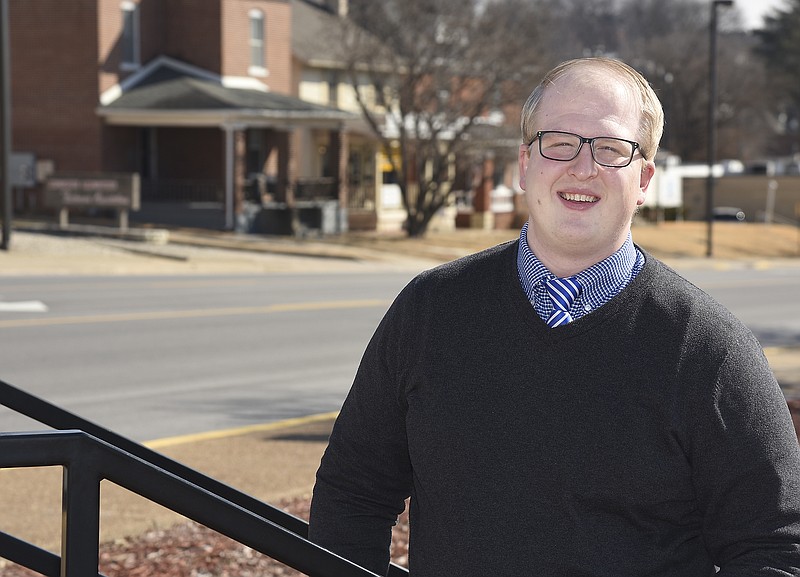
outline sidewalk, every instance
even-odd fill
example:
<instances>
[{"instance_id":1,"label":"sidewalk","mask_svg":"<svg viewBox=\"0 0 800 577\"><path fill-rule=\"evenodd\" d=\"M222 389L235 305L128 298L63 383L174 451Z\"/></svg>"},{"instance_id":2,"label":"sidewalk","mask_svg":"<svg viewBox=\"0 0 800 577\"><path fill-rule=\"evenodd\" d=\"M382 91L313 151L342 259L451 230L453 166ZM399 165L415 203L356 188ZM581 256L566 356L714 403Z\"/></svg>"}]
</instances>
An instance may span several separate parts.
<instances>
[{"instance_id":1,"label":"sidewalk","mask_svg":"<svg viewBox=\"0 0 800 577\"><path fill-rule=\"evenodd\" d=\"M439 263L423 256L396 255L362 246L348 246L329 241L255 237L230 233L179 230L171 231L130 231L124 234L115 234L115 229L92 227L75 227L70 234L26 231L13 231L9 251L0 251L0 276L39 275L136 275L301 272L367 270L376 267L422 270Z\"/></svg>"}]
</instances>

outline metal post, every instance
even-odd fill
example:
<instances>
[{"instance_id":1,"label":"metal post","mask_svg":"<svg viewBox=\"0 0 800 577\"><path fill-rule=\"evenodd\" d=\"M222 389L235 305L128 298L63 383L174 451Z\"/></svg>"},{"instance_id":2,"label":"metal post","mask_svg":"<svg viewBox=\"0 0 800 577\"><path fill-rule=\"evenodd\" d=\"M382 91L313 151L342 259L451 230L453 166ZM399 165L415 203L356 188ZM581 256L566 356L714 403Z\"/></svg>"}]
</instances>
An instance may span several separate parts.
<instances>
[{"instance_id":1,"label":"metal post","mask_svg":"<svg viewBox=\"0 0 800 577\"><path fill-rule=\"evenodd\" d=\"M225 225L225 229L229 231L234 230L234 205L235 183L235 127L226 124L223 128L225 135L225 200L224 205Z\"/></svg>"},{"instance_id":2,"label":"metal post","mask_svg":"<svg viewBox=\"0 0 800 577\"><path fill-rule=\"evenodd\" d=\"M61 557L61 577L94 576L98 574L100 517L100 477L95 468L95 462L85 452L80 459L73 459L63 467L62 496L62 534Z\"/></svg>"},{"instance_id":3,"label":"metal post","mask_svg":"<svg viewBox=\"0 0 800 577\"><path fill-rule=\"evenodd\" d=\"M711 7L709 37L710 37L709 58L709 90L708 113L708 151L707 155L708 167L706 194L707 239L706 256L713 257L713 225L714 193L715 177L713 173L715 163L716 147L716 112L717 90L717 6L729 6L733 5L733 0L712 0Z\"/></svg>"},{"instance_id":4,"label":"metal post","mask_svg":"<svg viewBox=\"0 0 800 577\"><path fill-rule=\"evenodd\" d=\"M10 249L10 244L12 213L12 194L10 168L11 140L10 87L10 47L8 22L9 18L8 4L7 0L0 0L0 185L0 194L3 200L2 237L0 248L7 251Z\"/></svg>"},{"instance_id":5,"label":"metal post","mask_svg":"<svg viewBox=\"0 0 800 577\"><path fill-rule=\"evenodd\" d=\"M764 221L765 224L771 224L774 220L776 198L776 194L778 187L778 182L774 179L770 179L768 182Z\"/></svg>"}]
</instances>

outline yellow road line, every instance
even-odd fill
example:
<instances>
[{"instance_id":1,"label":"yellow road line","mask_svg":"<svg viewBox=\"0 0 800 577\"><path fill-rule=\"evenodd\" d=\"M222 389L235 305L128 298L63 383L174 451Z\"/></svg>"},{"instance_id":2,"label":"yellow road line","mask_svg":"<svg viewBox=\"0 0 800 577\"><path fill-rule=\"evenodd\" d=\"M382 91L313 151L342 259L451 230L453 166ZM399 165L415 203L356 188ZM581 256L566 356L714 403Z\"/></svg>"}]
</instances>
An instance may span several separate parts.
<instances>
[{"instance_id":1,"label":"yellow road line","mask_svg":"<svg viewBox=\"0 0 800 577\"><path fill-rule=\"evenodd\" d=\"M49 317L9 320L0 320L0 328L10 328L78 324L88 324L188 318L194 318L247 315L324 310L382 307L388 306L390 301L375 299L371 300L331 301L279 304L255 307L234 307L228 308L141 312L137 313L125 313L85 316Z\"/></svg>"},{"instance_id":2,"label":"yellow road line","mask_svg":"<svg viewBox=\"0 0 800 577\"><path fill-rule=\"evenodd\" d=\"M330 412L283 420L275 422L207 432L171 437L145 442L144 445L152 449L158 449L195 442L226 438L254 433L260 433L288 428L296 426L311 424L322 421L335 419L339 412Z\"/></svg>"}]
</instances>

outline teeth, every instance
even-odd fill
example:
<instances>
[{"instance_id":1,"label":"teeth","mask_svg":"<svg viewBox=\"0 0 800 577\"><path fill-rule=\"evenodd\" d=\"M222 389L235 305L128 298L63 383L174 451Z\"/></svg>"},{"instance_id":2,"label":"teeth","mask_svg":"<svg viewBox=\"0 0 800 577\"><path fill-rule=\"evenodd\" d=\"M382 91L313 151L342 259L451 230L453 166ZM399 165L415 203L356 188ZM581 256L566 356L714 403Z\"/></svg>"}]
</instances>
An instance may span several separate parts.
<instances>
[{"instance_id":1,"label":"teeth","mask_svg":"<svg viewBox=\"0 0 800 577\"><path fill-rule=\"evenodd\" d=\"M562 193L561 196L566 200L578 202L589 202L591 203L599 201L597 197L581 194L566 193Z\"/></svg>"}]
</instances>

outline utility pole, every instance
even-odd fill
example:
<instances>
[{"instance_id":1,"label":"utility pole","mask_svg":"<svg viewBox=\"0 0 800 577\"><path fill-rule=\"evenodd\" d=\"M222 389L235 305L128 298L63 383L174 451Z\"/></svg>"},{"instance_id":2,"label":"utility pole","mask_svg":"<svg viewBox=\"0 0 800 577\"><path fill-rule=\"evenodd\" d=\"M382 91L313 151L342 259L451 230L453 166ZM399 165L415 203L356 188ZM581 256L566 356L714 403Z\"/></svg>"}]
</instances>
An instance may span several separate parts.
<instances>
[{"instance_id":1,"label":"utility pole","mask_svg":"<svg viewBox=\"0 0 800 577\"><path fill-rule=\"evenodd\" d=\"M708 168L706 196L707 240L706 257L713 257L713 225L714 193L715 177L713 172L716 161L716 112L717 90L717 7L733 5L733 0L712 0L709 28L710 45L709 50L709 91L708 114L708 151L707 156Z\"/></svg>"},{"instance_id":2,"label":"utility pole","mask_svg":"<svg viewBox=\"0 0 800 577\"><path fill-rule=\"evenodd\" d=\"M10 169L11 141L10 86L10 53L8 0L0 0L0 181L3 204L2 239L1 250L10 250L10 246L12 211L12 193Z\"/></svg>"}]
</instances>

